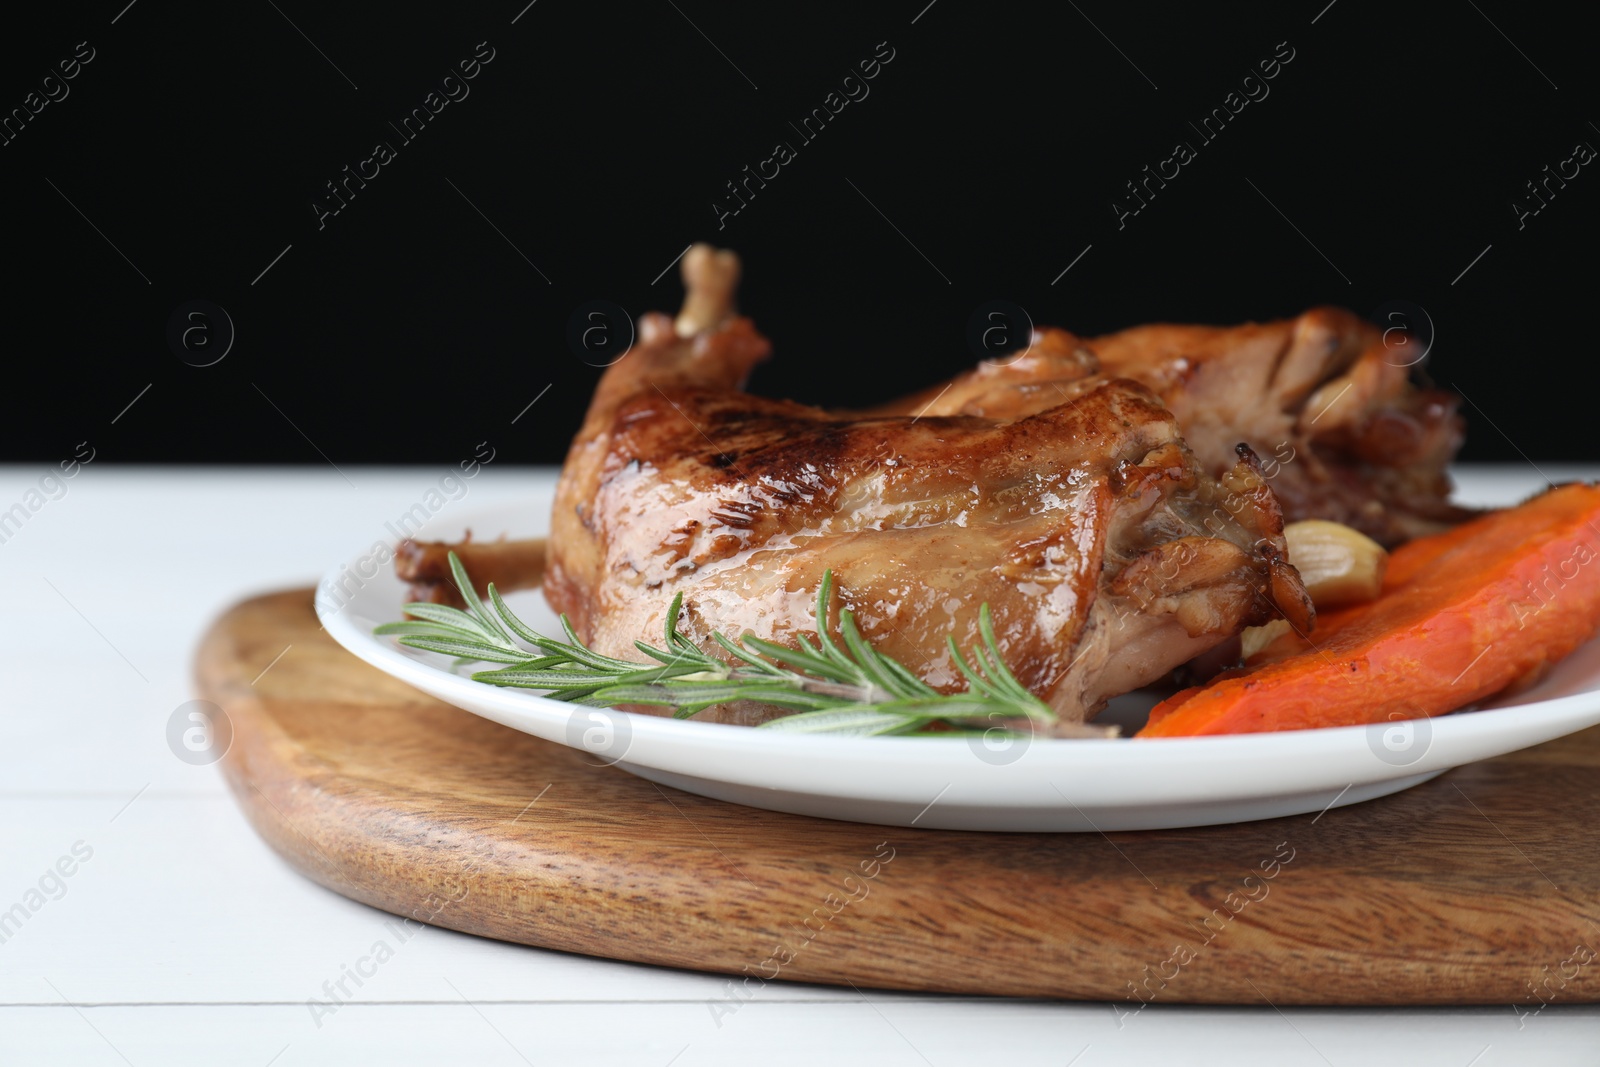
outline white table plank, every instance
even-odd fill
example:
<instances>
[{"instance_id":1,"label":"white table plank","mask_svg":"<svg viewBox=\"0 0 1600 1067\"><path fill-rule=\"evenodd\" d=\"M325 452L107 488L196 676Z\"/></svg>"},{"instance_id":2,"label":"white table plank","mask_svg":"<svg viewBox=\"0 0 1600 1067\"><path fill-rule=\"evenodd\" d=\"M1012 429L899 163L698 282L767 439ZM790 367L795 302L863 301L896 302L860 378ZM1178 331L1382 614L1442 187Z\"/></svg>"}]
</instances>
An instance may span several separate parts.
<instances>
[{"instance_id":1,"label":"white table plank","mask_svg":"<svg viewBox=\"0 0 1600 1067\"><path fill-rule=\"evenodd\" d=\"M216 614L248 593L307 584L375 539L394 540L383 525L399 518L448 472L352 470L355 490L333 471L157 471L89 468L70 483L65 498L47 503L0 546L0 575L10 613L0 621L0 678L5 678L5 716L0 721L0 790L7 792L135 791L145 787L218 793L223 788L214 770L193 768L172 757L163 738L166 720L176 706L191 698L190 665L197 638ZM474 511L522 509L533 528L544 528L553 473L490 467L466 485L466 496L446 502L426 528L428 536L457 536ZM0 468L0 509L21 497L40 475L31 469Z\"/></svg>"},{"instance_id":2,"label":"white table plank","mask_svg":"<svg viewBox=\"0 0 1600 1067\"><path fill-rule=\"evenodd\" d=\"M583 1064L589 1067L748 1067L752 1064L853 1063L900 1067L1001 1063L1018 1067L1231 1067L1254 1062L1280 1067L1524 1067L1594 1067L1600 1018L1593 1010L1550 1008L1519 1032L1509 1012L1285 1010L1154 1008L1121 1029L1103 1006L955 1000L931 1001L873 993L844 1004L751 1003L717 1027L702 1004L573 1003L532 1005L482 1003L474 999L481 986L438 979L433 1004L350 1006L316 1024L302 1005L0 1008L0 1060L9 1066L70 1064L145 1067L302 1067L317 1064L472 1064L478 1067L525 1067L529 1064Z\"/></svg>"},{"instance_id":3,"label":"white table plank","mask_svg":"<svg viewBox=\"0 0 1600 1067\"><path fill-rule=\"evenodd\" d=\"M8 827L0 858L0 910L16 904L77 841L94 854L66 879L49 879L38 910L12 926L0 946L0 1004L48 1004L57 1000L40 981L46 975L79 1003L220 1003L273 1002L303 1004L311 998L380 1002L439 999L439 975L470 983L493 1000L646 1000L668 989L673 998L703 1000L720 996L726 979L505 944L435 927L397 933L394 918L315 885L291 870L253 832L228 796L155 794L152 790L117 815L122 798L0 800L0 824ZM346 979L343 993L324 991L324 982L339 982L345 968L372 954L379 940L394 954L359 988ZM845 999L848 992L796 986L812 999Z\"/></svg>"}]
</instances>

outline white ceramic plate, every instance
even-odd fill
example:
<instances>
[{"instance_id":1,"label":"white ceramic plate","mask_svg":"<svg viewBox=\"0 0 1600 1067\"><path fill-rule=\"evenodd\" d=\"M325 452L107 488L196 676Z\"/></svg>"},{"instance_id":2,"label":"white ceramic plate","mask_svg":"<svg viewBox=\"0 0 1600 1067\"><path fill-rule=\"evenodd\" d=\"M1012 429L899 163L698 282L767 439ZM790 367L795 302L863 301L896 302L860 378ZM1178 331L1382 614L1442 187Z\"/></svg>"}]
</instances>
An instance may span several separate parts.
<instances>
[{"instance_id":1,"label":"white ceramic plate","mask_svg":"<svg viewBox=\"0 0 1600 1067\"><path fill-rule=\"evenodd\" d=\"M1110 831L1198 826L1318 812L1395 793L1460 765L1521 749L1600 723L1600 638L1584 646L1509 706L1405 723L1220 737L1136 741L1023 739L995 748L980 738L845 738L791 735L748 728L573 706L528 691L493 687L452 671L448 657L406 648L371 633L376 625L398 619L406 593L388 565L368 579L351 579L374 569L359 556L330 572L318 590L317 611L330 635L359 658L438 699L518 730L589 752L593 760L690 792L750 806L843 820L933 828L998 831ZM525 511L479 514L467 525L481 534L538 535L549 508L539 499ZM515 611L539 632L560 634L556 618L536 591L507 598ZM1135 726L1150 703L1134 696L1105 713ZM429 537L458 537L460 532L428 530Z\"/></svg>"}]
</instances>

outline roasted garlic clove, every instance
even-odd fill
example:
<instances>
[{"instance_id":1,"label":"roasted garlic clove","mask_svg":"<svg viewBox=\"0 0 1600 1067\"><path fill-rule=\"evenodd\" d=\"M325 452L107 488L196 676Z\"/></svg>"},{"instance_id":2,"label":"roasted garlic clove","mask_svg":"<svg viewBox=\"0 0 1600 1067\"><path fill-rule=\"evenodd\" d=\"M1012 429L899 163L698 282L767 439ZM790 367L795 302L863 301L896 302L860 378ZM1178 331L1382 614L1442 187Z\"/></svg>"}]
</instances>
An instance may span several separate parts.
<instances>
[{"instance_id":1,"label":"roasted garlic clove","mask_svg":"<svg viewBox=\"0 0 1600 1067\"><path fill-rule=\"evenodd\" d=\"M1299 572L1316 608L1320 610L1374 600L1379 593L1387 566L1388 554L1379 544L1349 526L1322 520L1308 520L1289 524L1284 529L1290 561Z\"/></svg>"},{"instance_id":2,"label":"roasted garlic clove","mask_svg":"<svg viewBox=\"0 0 1600 1067\"><path fill-rule=\"evenodd\" d=\"M1240 633L1240 660L1246 663L1278 638L1290 632L1291 628L1287 620L1282 618L1272 620L1264 625L1247 628Z\"/></svg>"}]
</instances>

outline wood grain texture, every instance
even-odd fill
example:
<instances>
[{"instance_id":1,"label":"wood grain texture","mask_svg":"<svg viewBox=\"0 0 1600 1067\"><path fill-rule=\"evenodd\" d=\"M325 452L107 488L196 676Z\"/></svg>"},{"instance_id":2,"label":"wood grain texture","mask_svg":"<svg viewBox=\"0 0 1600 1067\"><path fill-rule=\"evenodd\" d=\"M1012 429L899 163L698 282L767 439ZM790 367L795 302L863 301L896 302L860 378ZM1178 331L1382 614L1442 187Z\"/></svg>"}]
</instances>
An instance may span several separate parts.
<instances>
[{"instance_id":1,"label":"wood grain texture","mask_svg":"<svg viewBox=\"0 0 1600 1067\"><path fill-rule=\"evenodd\" d=\"M295 868L326 887L399 916L508 941L619 959L729 973L729 996L745 997L768 978L902 989L1112 1001L1132 1012L1144 1001L1291 1005L1503 1003L1522 1010L1600 998L1600 728L1450 773L1398 796L1309 816L1223 827L1102 835L988 834L866 826L755 810L667 789L428 698L348 655L318 628L307 589L249 599L222 616L204 639L195 663L200 694L226 710L235 733L223 766L233 792L257 831Z\"/></svg>"}]
</instances>

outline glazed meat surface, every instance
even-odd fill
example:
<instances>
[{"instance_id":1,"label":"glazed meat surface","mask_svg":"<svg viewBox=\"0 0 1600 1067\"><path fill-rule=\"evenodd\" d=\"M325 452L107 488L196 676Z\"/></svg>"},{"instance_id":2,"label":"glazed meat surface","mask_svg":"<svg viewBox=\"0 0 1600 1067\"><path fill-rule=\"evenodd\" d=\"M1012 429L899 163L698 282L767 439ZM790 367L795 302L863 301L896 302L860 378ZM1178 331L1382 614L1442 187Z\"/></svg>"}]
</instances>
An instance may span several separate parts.
<instances>
[{"instance_id":1,"label":"glazed meat surface","mask_svg":"<svg viewBox=\"0 0 1600 1067\"><path fill-rule=\"evenodd\" d=\"M1232 327L1149 325L1087 340L1049 327L1035 332L1027 352L1003 363L989 364L877 409L872 413L981 414L1018 418L1053 405L1052 381L1079 376L1088 363L1107 376L1131 378L1148 386L1176 416L1185 439L1210 474L1219 475L1236 462L1235 446L1245 442L1262 458L1263 470L1289 521L1319 517L1353 526L1387 546L1440 531L1471 516L1448 502L1452 486L1445 470L1461 445L1463 430L1454 395L1411 385L1409 370L1384 343L1378 328L1338 308L1316 308L1294 319Z\"/></svg>"},{"instance_id":2,"label":"glazed meat surface","mask_svg":"<svg viewBox=\"0 0 1600 1067\"><path fill-rule=\"evenodd\" d=\"M712 274L729 295L737 263L698 247L684 259L692 296L677 324L660 314L641 318L639 345L604 374L559 482L548 548L547 598L598 652L635 658L634 640L658 641L672 596L684 592L683 633L713 652L712 632L735 638L745 633L788 644L816 626L813 597L827 569L867 639L942 691L962 687L944 647L949 633L965 648L977 641L979 604L989 603L1003 656L1021 681L1070 721L1082 721L1111 697L1150 682L1243 629L1281 615L1308 630L1311 610L1297 573L1285 562L1281 515L1253 457L1244 449L1216 480L1181 440L1176 419L1144 384L1095 374L1095 361L1069 345L1029 402L1007 411L860 416L749 395L742 382L770 347L726 302L694 300ZM750 722L766 717L759 708L724 708L701 717Z\"/></svg>"}]
</instances>

